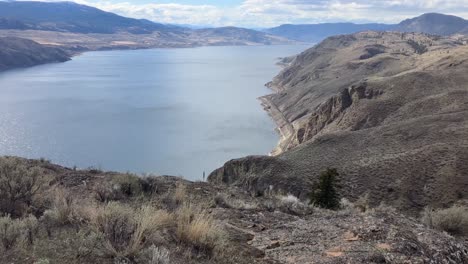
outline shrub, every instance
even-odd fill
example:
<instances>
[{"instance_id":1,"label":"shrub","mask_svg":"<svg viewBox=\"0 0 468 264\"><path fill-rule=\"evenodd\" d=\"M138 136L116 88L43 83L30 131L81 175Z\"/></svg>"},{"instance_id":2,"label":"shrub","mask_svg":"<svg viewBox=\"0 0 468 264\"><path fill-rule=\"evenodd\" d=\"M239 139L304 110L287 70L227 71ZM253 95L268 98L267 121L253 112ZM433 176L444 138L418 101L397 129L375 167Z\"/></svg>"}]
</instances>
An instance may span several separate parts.
<instances>
[{"instance_id":1,"label":"shrub","mask_svg":"<svg viewBox=\"0 0 468 264\"><path fill-rule=\"evenodd\" d=\"M432 228L445 231L450 234L455 235L468 236L468 207L458 206L456 205L449 208L444 209L434 210L430 207L426 207L423 212L422 219L423 223Z\"/></svg>"},{"instance_id":2,"label":"shrub","mask_svg":"<svg viewBox=\"0 0 468 264\"><path fill-rule=\"evenodd\" d=\"M413 48L415 53L420 54L420 55L426 53L428 51L427 46L423 44L410 39L406 42Z\"/></svg>"},{"instance_id":3,"label":"shrub","mask_svg":"<svg viewBox=\"0 0 468 264\"><path fill-rule=\"evenodd\" d=\"M141 186L143 193L148 194L146 195L151 195L155 193L158 193L158 182L156 177L152 176L142 176L144 177L140 178L141 182Z\"/></svg>"},{"instance_id":4,"label":"shrub","mask_svg":"<svg viewBox=\"0 0 468 264\"><path fill-rule=\"evenodd\" d=\"M278 199L277 208L282 212L294 215L304 215L308 214L312 212L310 207L305 204L301 201L295 196L290 194L286 195L288 196L279 196Z\"/></svg>"},{"instance_id":5,"label":"shrub","mask_svg":"<svg viewBox=\"0 0 468 264\"><path fill-rule=\"evenodd\" d=\"M369 197L369 193L366 193L358 198L354 203L355 208L359 209L361 212L365 212L369 210L370 206L370 201L369 203L370 198Z\"/></svg>"},{"instance_id":6,"label":"shrub","mask_svg":"<svg viewBox=\"0 0 468 264\"><path fill-rule=\"evenodd\" d=\"M224 232L216 222L213 217L204 210L190 204L185 204L176 211L176 237L179 243L189 246L198 252L206 254L210 256L212 255L217 247L224 239Z\"/></svg>"},{"instance_id":7,"label":"shrub","mask_svg":"<svg viewBox=\"0 0 468 264\"><path fill-rule=\"evenodd\" d=\"M324 208L331 209L335 209L339 208L340 204L340 198L337 191L338 188L337 183L337 178L339 175L336 169L327 169L326 171L322 172L320 176L318 185L316 185L311 195L311 204Z\"/></svg>"},{"instance_id":8,"label":"shrub","mask_svg":"<svg viewBox=\"0 0 468 264\"><path fill-rule=\"evenodd\" d=\"M114 178L114 182L117 186L117 189L124 195L129 197L130 196L136 196L141 194L142 190L141 179L137 176L130 174L122 174L124 175L119 175Z\"/></svg>"},{"instance_id":9,"label":"shrub","mask_svg":"<svg viewBox=\"0 0 468 264\"><path fill-rule=\"evenodd\" d=\"M0 238L3 248L3 249L7 250L12 248L17 242L20 238L21 234L21 228L20 221L13 219L12 219L8 216L4 217L0 217Z\"/></svg>"},{"instance_id":10,"label":"shrub","mask_svg":"<svg viewBox=\"0 0 468 264\"><path fill-rule=\"evenodd\" d=\"M157 211L152 207L146 206L136 210L118 203L112 202L97 210L90 220L90 226L94 233L102 240L101 247L105 255L111 257L135 257L146 245L152 241L152 236L159 230L171 223L171 215L164 211Z\"/></svg>"},{"instance_id":11,"label":"shrub","mask_svg":"<svg viewBox=\"0 0 468 264\"><path fill-rule=\"evenodd\" d=\"M40 220L43 224L46 230L49 237L51 236L53 228L63 226L70 224L78 224L83 222L83 215L86 213L80 212L81 206L79 206L69 192L64 189L55 189L54 196L51 209L45 211Z\"/></svg>"},{"instance_id":12,"label":"shrub","mask_svg":"<svg viewBox=\"0 0 468 264\"><path fill-rule=\"evenodd\" d=\"M33 244L34 238L38 231L38 224L37 219L33 216L29 216L23 219L13 219L9 216L0 217L0 242L2 245L3 249L8 250L13 248L21 239L29 244Z\"/></svg>"},{"instance_id":13,"label":"shrub","mask_svg":"<svg viewBox=\"0 0 468 264\"><path fill-rule=\"evenodd\" d=\"M114 189L110 186L103 183L102 183L94 186L93 190L95 195L96 200L103 203L111 201L118 200L118 196L115 189Z\"/></svg>"},{"instance_id":14,"label":"shrub","mask_svg":"<svg viewBox=\"0 0 468 264\"><path fill-rule=\"evenodd\" d=\"M21 220L21 224L22 231L25 241L28 245L33 245L35 236L36 236L39 230L39 224L37 218L31 215Z\"/></svg>"},{"instance_id":15,"label":"shrub","mask_svg":"<svg viewBox=\"0 0 468 264\"><path fill-rule=\"evenodd\" d=\"M8 158L0 158L0 212L6 214L10 215L13 217L20 217L26 213L32 204L36 194L43 188L44 179L38 168L33 168L29 169L20 163L18 159L6 157Z\"/></svg>"}]
</instances>

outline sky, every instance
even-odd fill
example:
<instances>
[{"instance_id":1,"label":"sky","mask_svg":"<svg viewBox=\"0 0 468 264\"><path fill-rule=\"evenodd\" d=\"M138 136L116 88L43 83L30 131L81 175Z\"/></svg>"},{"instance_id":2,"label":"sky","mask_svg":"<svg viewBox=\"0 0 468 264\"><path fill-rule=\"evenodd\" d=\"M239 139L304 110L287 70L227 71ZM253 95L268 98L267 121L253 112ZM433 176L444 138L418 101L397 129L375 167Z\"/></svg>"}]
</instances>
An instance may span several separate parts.
<instances>
[{"instance_id":1,"label":"sky","mask_svg":"<svg viewBox=\"0 0 468 264\"><path fill-rule=\"evenodd\" d=\"M254 28L274 27L283 24L299 24L333 22L349 22L364 23L368 22L397 23L407 18L418 16L424 13L435 12L456 15L468 19L468 0L131 0L73 0L75 2L92 6L121 15L136 18L143 18L162 23L199 25L204 26L240 26Z\"/></svg>"}]
</instances>

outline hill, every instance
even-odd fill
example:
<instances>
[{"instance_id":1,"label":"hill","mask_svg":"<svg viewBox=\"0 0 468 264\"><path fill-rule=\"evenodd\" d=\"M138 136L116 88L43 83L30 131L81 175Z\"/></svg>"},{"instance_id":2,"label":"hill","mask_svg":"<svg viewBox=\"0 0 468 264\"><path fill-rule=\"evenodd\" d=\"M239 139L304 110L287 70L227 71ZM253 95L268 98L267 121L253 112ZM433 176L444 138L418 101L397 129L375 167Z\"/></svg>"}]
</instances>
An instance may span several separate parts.
<instances>
[{"instance_id":1,"label":"hill","mask_svg":"<svg viewBox=\"0 0 468 264\"><path fill-rule=\"evenodd\" d=\"M127 18L92 7L78 4L71 2L48 2L26 1L0 2L0 29L41 30L80 33L101 33L108 34L122 32L127 32L135 34L148 34L157 31L170 31L182 30L182 28L155 23L147 20Z\"/></svg>"},{"instance_id":2,"label":"hill","mask_svg":"<svg viewBox=\"0 0 468 264\"><path fill-rule=\"evenodd\" d=\"M247 29L232 27L204 29L194 29L162 24L142 19L127 18L92 7L69 2L7 1L9 2L0 1L0 36L25 38L30 39L42 44L52 44L73 51L116 49L133 49L171 47L190 47L210 45L263 45L292 43L289 40L262 32Z\"/></svg>"},{"instance_id":3,"label":"hill","mask_svg":"<svg viewBox=\"0 0 468 264\"><path fill-rule=\"evenodd\" d=\"M429 13L421 16L403 21L394 29L404 32L421 32L425 33L445 36L460 33L464 33L468 32L468 20L459 17L453 16L434 13Z\"/></svg>"},{"instance_id":4,"label":"hill","mask_svg":"<svg viewBox=\"0 0 468 264\"><path fill-rule=\"evenodd\" d=\"M266 32L276 35L284 37L290 39L299 41L315 43L320 41L326 38L334 35L349 34L367 30L384 31L392 29L395 25L377 24L365 24L343 23L324 23L322 24L307 24L297 25L287 24L272 28L266 30Z\"/></svg>"},{"instance_id":5,"label":"hill","mask_svg":"<svg viewBox=\"0 0 468 264\"><path fill-rule=\"evenodd\" d=\"M398 24L365 24L343 23L306 24L302 25L282 25L278 27L267 29L266 32L294 40L309 42L319 42L326 38L334 35L349 34L365 31L387 31L410 32L414 32L432 34L446 36L459 33L464 34L468 33L468 21L462 18L454 16L434 13L428 13L415 18L405 20Z\"/></svg>"},{"instance_id":6,"label":"hill","mask_svg":"<svg viewBox=\"0 0 468 264\"><path fill-rule=\"evenodd\" d=\"M198 39L202 42L207 39L212 39L214 40L209 42L215 45L231 44L246 44L257 45L261 44L265 45L269 45L282 42L286 43L285 39L277 36L254 30L234 27L221 27L219 28L214 28L198 29L193 31L191 39ZM218 40L218 42L212 42Z\"/></svg>"},{"instance_id":7,"label":"hill","mask_svg":"<svg viewBox=\"0 0 468 264\"><path fill-rule=\"evenodd\" d=\"M70 59L70 55L61 49L42 45L30 40L18 38L6 38L0 37L0 46L2 47L0 50L0 71L21 67L27 67L46 63L57 62L63 62Z\"/></svg>"},{"instance_id":8,"label":"hill","mask_svg":"<svg viewBox=\"0 0 468 264\"><path fill-rule=\"evenodd\" d=\"M368 194L373 203L385 202L407 212L414 213L426 205L446 206L468 196L468 180L466 176L468 155L467 135L468 127L468 47L466 39L444 38L423 34L387 32L363 32L355 34L331 37L295 57L288 65L269 85L277 93L261 98L264 106L276 122L282 138L274 157L250 157L231 161L210 175L209 180L241 186L254 193L261 194L272 188L304 198L308 197L317 178L317 173L328 167L337 168L342 176L343 192L353 199Z\"/></svg>"},{"instance_id":9,"label":"hill","mask_svg":"<svg viewBox=\"0 0 468 264\"><path fill-rule=\"evenodd\" d=\"M433 263L466 263L468 259L468 245L451 230L452 235L430 228L417 220L400 214L390 207L366 208L343 200L341 209L335 211L317 208L299 201L294 197L275 194L262 197L253 197L241 189L202 182L190 182L177 177L163 176L139 177L135 175L101 171L94 169L83 170L66 168L51 163L45 160L29 160L10 157L0 157L0 240L1 263L111 263L216 264L323 263L421 263L429 261ZM466 212L464 221L468 221L468 212L465 207L455 207ZM451 212L449 220L454 220L455 215ZM434 228L439 223L434 219Z\"/></svg>"}]
</instances>

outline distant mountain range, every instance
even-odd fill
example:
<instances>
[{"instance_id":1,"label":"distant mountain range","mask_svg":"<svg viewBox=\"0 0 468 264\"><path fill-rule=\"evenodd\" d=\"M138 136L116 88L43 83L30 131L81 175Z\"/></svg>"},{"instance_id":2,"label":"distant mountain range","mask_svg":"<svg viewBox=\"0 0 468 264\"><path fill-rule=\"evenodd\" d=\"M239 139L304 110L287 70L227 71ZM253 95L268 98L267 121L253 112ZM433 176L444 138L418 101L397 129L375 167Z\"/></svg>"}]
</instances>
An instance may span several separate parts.
<instances>
[{"instance_id":1,"label":"distant mountain range","mask_svg":"<svg viewBox=\"0 0 468 264\"><path fill-rule=\"evenodd\" d=\"M392 29L392 25L380 24L365 24L343 23L324 23L322 24L303 24L299 25L287 24L265 30L265 32L283 37L294 40L306 42L317 42L334 35L349 34L367 30L384 31Z\"/></svg>"},{"instance_id":2,"label":"distant mountain range","mask_svg":"<svg viewBox=\"0 0 468 264\"><path fill-rule=\"evenodd\" d=\"M370 30L377 31L391 31L410 32L425 33L439 35L450 35L458 33L463 34L468 33L468 20L459 17L434 13L430 13L411 19L407 19L398 24L365 24L343 23L306 24L300 25L294 25L288 24L264 30L266 32L294 40L308 42L318 42L330 36L336 35L347 34Z\"/></svg>"},{"instance_id":3,"label":"distant mountain range","mask_svg":"<svg viewBox=\"0 0 468 264\"><path fill-rule=\"evenodd\" d=\"M231 27L200 29L157 23L148 20L128 18L100 10L96 8L71 2L6 1L0 1L0 36L15 37L30 39L42 44L55 45L69 50L78 51L110 49L129 49L167 47L187 47L217 45L262 45L291 43L290 40L263 32L243 28Z\"/></svg>"},{"instance_id":4,"label":"distant mountain range","mask_svg":"<svg viewBox=\"0 0 468 264\"><path fill-rule=\"evenodd\" d=\"M18 29L23 30L27 29L53 31L81 33L102 33L106 34L122 32L126 32L136 34L147 34L156 31L173 31L182 30L182 27L161 24L142 19L135 19L123 17L115 14L103 11L93 7L78 4L71 2L44 2L26 1L0 2L0 29Z\"/></svg>"}]
</instances>

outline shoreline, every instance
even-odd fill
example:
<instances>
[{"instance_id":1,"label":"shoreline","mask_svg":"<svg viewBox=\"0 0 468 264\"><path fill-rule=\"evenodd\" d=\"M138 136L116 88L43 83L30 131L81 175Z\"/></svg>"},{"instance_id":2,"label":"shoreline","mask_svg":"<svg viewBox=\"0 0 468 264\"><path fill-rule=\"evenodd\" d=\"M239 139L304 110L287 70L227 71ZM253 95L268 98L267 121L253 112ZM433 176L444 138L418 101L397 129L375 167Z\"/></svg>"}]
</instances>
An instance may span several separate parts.
<instances>
[{"instance_id":1,"label":"shoreline","mask_svg":"<svg viewBox=\"0 0 468 264\"><path fill-rule=\"evenodd\" d=\"M276 125L275 131L277 131L280 136L279 142L278 142L276 147L268 154L271 156L277 156L281 154L288 149L291 141L292 135L293 137L295 131L292 125L283 114L279 108L267 97L272 95L266 95L258 98L261 103L261 105Z\"/></svg>"}]
</instances>

